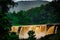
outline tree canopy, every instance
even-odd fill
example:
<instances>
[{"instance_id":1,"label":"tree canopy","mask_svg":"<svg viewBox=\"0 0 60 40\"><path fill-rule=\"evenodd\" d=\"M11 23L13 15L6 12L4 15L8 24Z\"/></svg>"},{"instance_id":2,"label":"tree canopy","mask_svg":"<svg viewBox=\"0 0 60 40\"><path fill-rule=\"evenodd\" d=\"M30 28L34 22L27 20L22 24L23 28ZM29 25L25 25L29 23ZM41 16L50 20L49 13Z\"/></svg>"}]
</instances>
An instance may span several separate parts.
<instances>
[{"instance_id":1,"label":"tree canopy","mask_svg":"<svg viewBox=\"0 0 60 40\"><path fill-rule=\"evenodd\" d=\"M59 13L55 11L54 7L51 5L52 3L50 3L46 5L42 5L39 7L32 8L26 11L22 10L16 13L16 12L13 12L13 13L7 13L10 14L8 15L11 20L11 21L13 25L15 24L16 25L16 24L19 24L19 25L28 25L28 24L49 24L49 23L60 23L59 19L60 20L59 18ZM9 15L10 15L10 16Z\"/></svg>"},{"instance_id":2,"label":"tree canopy","mask_svg":"<svg viewBox=\"0 0 60 40\"><path fill-rule=\"evenodd\" d=\"M15 3L11 0L0 0L0 40L10 40L8 39L9 37L9 32L12 25L11 24L9 19L6 14L8 12L9 8L14 6Z\"/></svg>"}]
</instances>

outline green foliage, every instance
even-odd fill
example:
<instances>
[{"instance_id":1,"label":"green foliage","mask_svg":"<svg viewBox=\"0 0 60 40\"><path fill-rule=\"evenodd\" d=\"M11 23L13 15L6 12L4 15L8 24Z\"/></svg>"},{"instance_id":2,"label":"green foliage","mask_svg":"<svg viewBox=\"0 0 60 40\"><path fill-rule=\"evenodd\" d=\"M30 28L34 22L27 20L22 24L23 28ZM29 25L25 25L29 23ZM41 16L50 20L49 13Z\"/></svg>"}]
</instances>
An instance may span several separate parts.
<instances>
[{"instance_id":1,"label":"green foliage","mask_svg":"<svg viewBox=\"0 0 60 40\"><path fill-rule=\"evenodd\" d=\"M5 37L0 38L0 40L19 40L18 34L17 36L16 33L12 32L10 33L3 36Z\"/></svg>"},{"instance_id":2,"label":"green foliage","mask_svg":"<svg viewBox=\"0 0 60 40\"><path fill-rule=\"evenodd\" d=\"M16 33L12 32L13 33L9 33L8 40L19 40L18 34L17 36Z\"/></svg>"},{"instance_id":3,"label":"green foliage","mask_svg":"<svg viewBox=\"0 0 60 40\"><path fill-rule=\"evenodd\" d=\"M15 3L12 0L0 0L0 40L10 40L11 39L12 40L13 37L10 36L13 36L13 35L9 35L9 32L12 25L11 25L9 18L7 16L6 14L11 6L13 7ZM7 6L10 5L10 7ZM17 38L17 36L14 37ZM10 39L7 38L10 38ZM15 35L15 34L14 34ZM11 37L11 38L10 37ZM17 40L17 39L16 39Z\"/></svg>"},{"instance_id":4,"label":"green foliage","mask_svg":"<svg viewBox=\"0 0 60 40\"><path fill-rule=\"evenodd\" d=\"M59 17L59 13L57 12L55 12L55 10L50 4L50 3L46 5L42 5L39 7L32 8L26 11L22 10L16 13L14 12L9 14L12 16L10 16L8 15L11 20L12 24L15 25L17 24L24 25L28 24L26 25L31 24L44 24L55 23L59 23L60 22L59 19L60 21ZM58 14L57 15L57 13L58 13Z\"/></svg>"},{"instance_id":5,"label":"green foliage","mask_svg":"<svg viewBox=\"0 0 60 40\"><path fill-rule=\"evenodd\" d=\"M34 33L36 33L32 30L28 32L29 38L26 40L36 40Z\"/></svg>"}]
</instances>

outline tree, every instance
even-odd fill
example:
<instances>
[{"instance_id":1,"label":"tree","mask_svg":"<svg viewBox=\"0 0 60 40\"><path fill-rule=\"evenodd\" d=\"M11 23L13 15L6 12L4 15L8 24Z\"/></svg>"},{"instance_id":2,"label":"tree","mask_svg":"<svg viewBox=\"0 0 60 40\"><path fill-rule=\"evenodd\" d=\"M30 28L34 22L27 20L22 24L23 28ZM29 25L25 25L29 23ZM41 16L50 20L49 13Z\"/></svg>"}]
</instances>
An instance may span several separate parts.
<instances>
[{"instance_id":1,"label":"tree","mask_svg":"<svg viewBox=\"0 0 60 40\"><path fill-rule=\"evenodd\" d=\"M19 36L14 32L10 32L12 33L9 33L8 40L19 40Z\"/></svg>"},{"instance_id":2,"label":"tree","mask_svg":"<svg viewBox=\"0 0 60 40\"><path fill-rule=\"evenodd\" d=\"M29 38L26 40L36 40L34 33L34 31L32 30L28 32Z\"/></svg>"},{"instance_id":3,"label":"tree","mask_svg":"<svg viewBox=\"0 0 60 40\"><path fill-rule=\"evenodd\" d=\"M59 16L60 18L60 4L59 6L60 2L59 0L56 1L53 1L46 5L46 6L50 7L49 6L54 10L52 14L53 14L55 15L55 19L53 20L57 20L54 22L59 23L60 23L59 19L60 20Z\"/></svg>"},{"instance_id":4,"label":"tree","mask_svg":"<svg viewBox=\"0 0 60 40\"><path fill-rule=\"evenodd\" d=\"M6 14L8 12L9 8L8 6L11 6L9 7L14 6L15 3L11 0L0 0L0 40L8 40L7 37L9 35L9 31L12 25L11 24Z\"/></svg>"}]
</instances>

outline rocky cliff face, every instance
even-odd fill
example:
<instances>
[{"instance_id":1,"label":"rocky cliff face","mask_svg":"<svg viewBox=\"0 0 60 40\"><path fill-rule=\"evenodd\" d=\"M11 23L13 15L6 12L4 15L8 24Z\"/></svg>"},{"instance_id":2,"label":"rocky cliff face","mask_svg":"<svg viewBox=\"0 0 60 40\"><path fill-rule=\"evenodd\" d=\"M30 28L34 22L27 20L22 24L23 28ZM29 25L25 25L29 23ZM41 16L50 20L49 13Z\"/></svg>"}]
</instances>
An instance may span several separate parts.
<instances>
[{"instance_id":1,"label":"rocky cliff face","mask_svg":"<svg viewBox=\"0 0 60 40\"><path fill-rule=\"evenodd\" d=\"M20 39L25 39L29 37L28 34L29 31L32 30L34 31L36 36L35 36L37 39L45 36L46 35L55 33L54 32L55 25L54 27L53 25L49 27L49 28L48 30L48 26L44 24L45 25L25 25L21 26L21 29L19 29L19 25L18 27L16 26L17 27L13 26L11 29L11 32L16 32L19 36ZM21 30L19 32L18 34L18 30Z\"/></svg>"}]
</instances>

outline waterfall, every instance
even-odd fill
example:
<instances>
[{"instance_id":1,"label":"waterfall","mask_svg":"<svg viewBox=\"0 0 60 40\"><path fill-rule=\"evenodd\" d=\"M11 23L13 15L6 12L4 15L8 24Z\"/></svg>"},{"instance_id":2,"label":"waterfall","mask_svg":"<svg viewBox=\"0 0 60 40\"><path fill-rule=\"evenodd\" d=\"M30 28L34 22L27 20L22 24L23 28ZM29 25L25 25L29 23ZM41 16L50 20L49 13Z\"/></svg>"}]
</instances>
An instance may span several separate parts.
<instances>
[{"instance_id":1,"label":"waterfall","mask_svg":"<svg viewBox=\"0 0 60 40\"><path fill-rule=\"evenodd\" d=\"M55 28L55 26L53 25L48 28L48 26L45 24L44 25L23 25L21 26L21 29L19 29L19 27L16 26L14 26L11 28L11 32L16 32L19 35L19 39L25 39L29 37L29 35L27 33L31 30L35 31L35 34L36 36L35 36L38 40L40 38L50 34L54 34L54 31L55 31L55 34L57 32L57 27ZM20 30L20 32L18 33L18 30ZM55 28L55 29L54 28Z\"/></svg>"}]
</instances>

